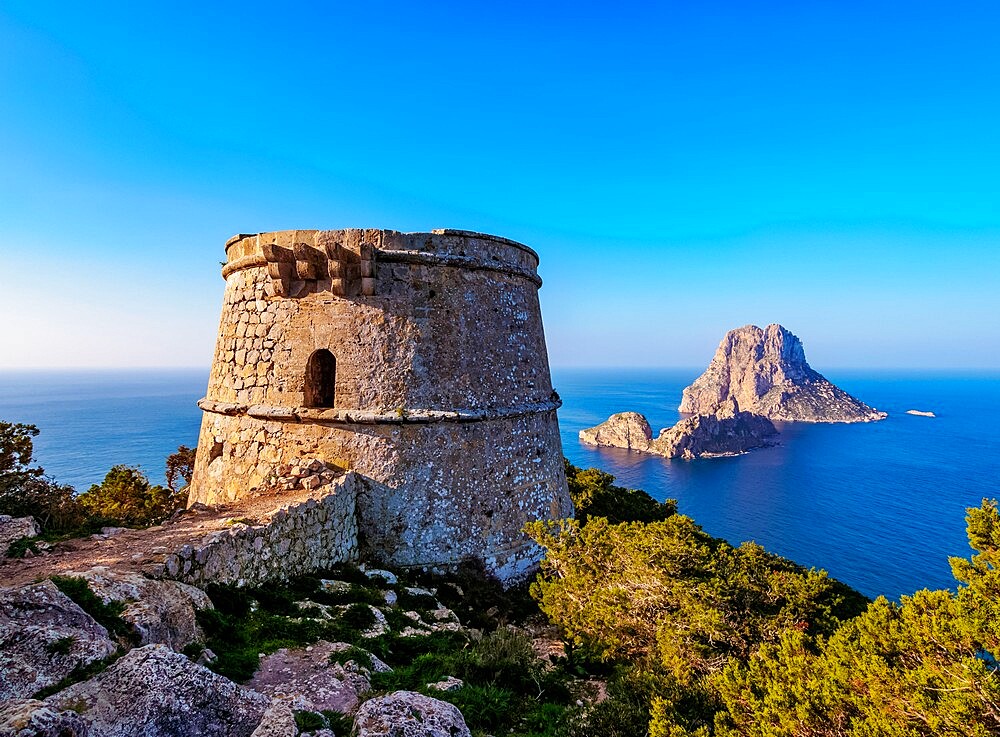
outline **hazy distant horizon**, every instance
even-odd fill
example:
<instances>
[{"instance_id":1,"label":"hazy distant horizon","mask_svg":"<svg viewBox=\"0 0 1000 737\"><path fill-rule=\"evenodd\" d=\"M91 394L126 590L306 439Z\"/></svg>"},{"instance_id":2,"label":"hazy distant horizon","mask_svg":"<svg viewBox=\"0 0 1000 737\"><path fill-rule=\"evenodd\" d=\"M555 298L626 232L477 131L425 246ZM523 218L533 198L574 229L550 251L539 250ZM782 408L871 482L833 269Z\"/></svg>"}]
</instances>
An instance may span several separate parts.
<instances>
[{"instance_id":1,"label":"hazy distant horizon","mask_svg":"<svg viewBox=\"0 0 1000 737\"><path fill-rule=\"evenodd\" d=\"M818 367L810 362L811 367L820 373L833 372L848 374L862 374L866 373L881 374L888 373L957 376L966 374L982 377L1000 376L1000 366L977 367L935 366L920 367L906 366L834 366ZM84 366L0 366L0 374L22 374L34 372L120 373L135 372L204 372L207 378L211 366L155 365L117 366ZM701 373L708 367L708 360L703 365L578 365L570 364L550 365L550 371L602 371L645 372L660 371Z\"/></svg>"}]
</instances>

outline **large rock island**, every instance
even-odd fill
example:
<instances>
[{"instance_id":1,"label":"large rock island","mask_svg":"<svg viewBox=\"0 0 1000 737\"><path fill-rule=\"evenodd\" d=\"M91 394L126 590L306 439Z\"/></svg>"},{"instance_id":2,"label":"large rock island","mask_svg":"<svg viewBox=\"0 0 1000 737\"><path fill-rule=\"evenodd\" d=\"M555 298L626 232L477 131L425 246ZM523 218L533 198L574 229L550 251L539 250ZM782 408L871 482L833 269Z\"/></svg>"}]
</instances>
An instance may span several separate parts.
<instances>
[{"instance_id":1,"label":"large rock island","mask_svg":"<svg viewBox=\"0 0 1000 737\"><path fill-rule=\"evenodd\" d=\"M772 445L777 432L773 424L766 418L740 410L736 400L730 399L721 404L713 413L685 418L671 428L662 430L659 436L654 439L650 425L643 415L633 412L615 414L598 426L580 431L579 436L584 443L600 446L625 448L672 458L688 459L734 455L756 448Z\"/></svg>"},{"instance_id":2,"label":"large rock island","mask_svg":"<svg viewBox=\"0 0 1000 737\"><path fill-rule=\"evenodd\" d=\"M888 415L871 407L838 388L808 365L800 339L780 325L771 323L765 330L751 324L731 331L723 339L706 371L683 391L679 411L698 415L713 413L726 401L734 398L742 410L775 420L814 422L866 422L884 419Z\"/></svg>"}]
</instances>

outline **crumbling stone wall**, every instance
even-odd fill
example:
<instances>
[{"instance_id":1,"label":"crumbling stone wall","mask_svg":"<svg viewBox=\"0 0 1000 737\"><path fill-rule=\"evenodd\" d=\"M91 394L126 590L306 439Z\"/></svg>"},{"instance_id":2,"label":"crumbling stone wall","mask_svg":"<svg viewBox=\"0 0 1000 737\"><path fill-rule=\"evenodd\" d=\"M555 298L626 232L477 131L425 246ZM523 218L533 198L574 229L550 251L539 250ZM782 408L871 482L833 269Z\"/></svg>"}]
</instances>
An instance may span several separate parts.
<instances>
[{"instance_id":1,"label":"crumbling stone wall","mask_svg":"<svg viewBox=\"0 0 1000 737\"><path fill-rule=\"evenodd\" d=\"M277 510L261 525L235 523L229 529L210 533L199 545L186 545L169 555L154 575L203 586L210 582L252 586L331 567L337 564L358 560L358 532L356 512L357 495L361 480L353 473L347 473L320 488L314 498Z\"/></svg>"},{"instance_id":2,"label":"crumbling stone wall","mask_svg":"<svg viewBox=\"0 0 1000 737\"><path fill-rule=\"evenodd\" d=\"M332 231L293 231L234 237L227 245L226 286L220 331L208 389L190 502L228 502L270 489L278 467L309 456L364 476L357 501L363 555L399 565L449 564L469 555L483 559L504 578L517 577L537 560L538 550L520 531L526 520L571 515L556 416L559 401L552 389L538 301L537 255L529 248L506 239L461 231L422 233L351 229ZM315 351L326 349L336 358L333 407L306 407L306 366Z\"/></svg>"}]
</instances>

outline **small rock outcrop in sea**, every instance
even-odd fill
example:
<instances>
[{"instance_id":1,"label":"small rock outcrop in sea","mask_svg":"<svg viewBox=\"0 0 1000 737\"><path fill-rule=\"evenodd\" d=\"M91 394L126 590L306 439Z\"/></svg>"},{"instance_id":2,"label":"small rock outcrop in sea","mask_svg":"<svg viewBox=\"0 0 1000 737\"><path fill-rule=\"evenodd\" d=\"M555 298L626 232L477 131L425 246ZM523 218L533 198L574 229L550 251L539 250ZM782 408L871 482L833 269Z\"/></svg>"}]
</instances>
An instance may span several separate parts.
<instances>
[{"instance_id":1,"label":"small rock outcrop in sea","mask_svg":"<svg viewBox=\"0 0 1000 737\"><path fill-rule=\"evenodd\" d=\"M652 428L643 414L632 412L621 412L613 415L606 421L594 427L579 431L579 437L584 443L597 446L616 447L640 451L647 451L652 440Z\"/></svg>"},{"instance_id":2,"label":"small rock outcrop in sea","mask_svg":"<svg viewBox=\"0 0 1000 737\"><path fill-rule=\"evenodd\" d=\"M768 418L740 410L737 401L731 398L726 401L712 414L698 415L681 420L671 428L664 430L651 444L652 451L669 458L691 458L733 455L757 448L773 445L777 430Z\"/></svg>"},{"instance_id":3,"label":"small rock outcrop in sea","mask_svg":"<svg viewBox=\"0 0 1000 737\"><path fill-rule=\"evenodd\" d=\"M579 432L581 440L587 444L631 449L672 458L692 459L702 457L714 457L738 454L756 448L772 445L777 432L773 424L766 418L740 410L737 402L730 398L721 404L714 413L685 418L670 428L662 430L659 436L653 440L650 425L643 415L633 412L614 414L603 424Z\"/></svg>"},{"instance_id":4,"label":"small rock outcrop in sea","mask_svg":"<svg viewBox=\"0 0 1000 737\"><path fill-rule=\"evenodd\" d=\"M936 416L934 412L930 411L924 411L912 409L906 411L906 414L917 416L934 418Z\"/></svg>"},{"instance_id":5,"label":"small rock outcrop in sea","mask_svg":"<svg viewBox=\"0 0 1000 737\"><path fill-rule=\"evenodd\" d=\"M772 323L765 330L751 324L731 331L722 340L711 363L703 374L684 390L679 411L698 415L712 413L727 399L734 398L742 410L774 420L814 422L866 422L884 419L888 415L867 405L838 388L809 366L800 340L782 326Z\"/></svg>"}]
</instances>

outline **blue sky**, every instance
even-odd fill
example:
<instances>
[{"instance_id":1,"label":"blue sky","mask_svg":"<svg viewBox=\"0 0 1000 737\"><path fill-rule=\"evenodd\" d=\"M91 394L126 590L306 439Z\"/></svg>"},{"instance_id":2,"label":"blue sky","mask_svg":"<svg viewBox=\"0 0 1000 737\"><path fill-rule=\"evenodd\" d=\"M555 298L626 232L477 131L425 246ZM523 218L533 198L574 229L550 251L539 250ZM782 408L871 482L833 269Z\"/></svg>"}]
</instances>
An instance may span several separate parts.
<instances>
[{"instance_id":1,"label":"blue sky","mask_svg":"<svg viewBox=\"0 0 1000 737\"><path fill-rule=\"evenodd\" d=\"M799 335L815 368L1000 368L1000 7L995 2L635 3L199 3L67 3L7 0L0 8L0 314L5 329L0 366L208 366L224 288L218 269L228 235L285 228L384 227L406 230L455 227L496 233L526 242L541 253L542 303L551 360L556 365L700 366L729 327L779 321Z\"/></svg>"}]
</instances>

